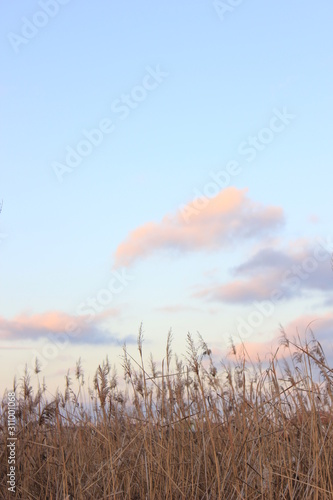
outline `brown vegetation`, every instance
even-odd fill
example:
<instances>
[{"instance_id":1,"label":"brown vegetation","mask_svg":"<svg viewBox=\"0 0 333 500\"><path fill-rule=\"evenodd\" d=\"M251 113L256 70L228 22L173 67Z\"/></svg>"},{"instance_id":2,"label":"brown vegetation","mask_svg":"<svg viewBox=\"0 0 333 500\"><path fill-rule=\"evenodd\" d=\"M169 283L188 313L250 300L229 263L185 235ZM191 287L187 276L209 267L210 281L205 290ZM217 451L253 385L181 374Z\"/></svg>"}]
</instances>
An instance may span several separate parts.
<instances>
[{"instance_id":1,"label":"brown vegetation","mask_svg":"<svg viewBox=\"0 0 333 500\"><path fill-rule=\"evenodd\" d=\"M68 374L64 395L59 393L53 401L47 402L45 387L38 385L34 393L28 373L16 387L17 405L17 494L6 494L7 457L6 452L6 394L2 402L0 426L1 452L1 498L40 499L256 499L329 499L333 497L333 481L332 372L319 343L312 337L310 341L290 341L282 332L281 345L264 365L258 360L255 364L247 358L245 345L238 351L232 346L234 361L218 370L213 362L212 353L200 336L198 347L189 334L187 340L188 352L182 361L171 353L171 333L167 342L166 356L158 372L152 356L146 368L142 350L142 333L141 329L138 338L139 363L124 349L123 363L125 384L120 384L107 359L97 370L93 389L89 390L90 411L84 386L83 372L79 362L76 369L77 388L75 392ZM36 362L36 379L40 369Z\"/></svg>"}]
</instances>

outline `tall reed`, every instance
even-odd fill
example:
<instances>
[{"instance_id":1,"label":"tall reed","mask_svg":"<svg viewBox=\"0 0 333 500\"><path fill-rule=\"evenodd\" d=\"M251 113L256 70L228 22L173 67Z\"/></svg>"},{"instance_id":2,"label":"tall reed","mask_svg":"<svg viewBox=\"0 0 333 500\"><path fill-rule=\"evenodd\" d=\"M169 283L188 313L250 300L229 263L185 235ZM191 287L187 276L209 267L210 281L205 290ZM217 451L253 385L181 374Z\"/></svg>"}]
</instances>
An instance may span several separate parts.
<instances>
[{"instance_id":1,"label":"tall reed","mask_svg":"<svg viewBox=\"0 0 333 500\"><path fill-rule=\"evenodd\" d=\"M40 499L245 499L333 499L333 433L332 394L333 372L318 341L312 336L307 340L291 339L282 331L280 344L267 362L252 361L247 354L246 345L232 346L232 355L218 367L212 352L200 335L197 342L188 334L186 356L180 357L172 353L172 333L168 334L165 358L158 364L152 358L144 359L142 328L138 336L138 358L124 347L122 360L123 376L121 380L107 358L97 368L92 387L86 389L81 361L77 363L74 382L68 372L64 391L49 399L45 382L40 382L40 368L37 359L33 378L26 372L22 379L14 382L17 399L17 495L6 494L7 454L6 450L7 422L6 392L2 400L0 420L1 460L1 498Z\"/></svg>"}]
</instances>

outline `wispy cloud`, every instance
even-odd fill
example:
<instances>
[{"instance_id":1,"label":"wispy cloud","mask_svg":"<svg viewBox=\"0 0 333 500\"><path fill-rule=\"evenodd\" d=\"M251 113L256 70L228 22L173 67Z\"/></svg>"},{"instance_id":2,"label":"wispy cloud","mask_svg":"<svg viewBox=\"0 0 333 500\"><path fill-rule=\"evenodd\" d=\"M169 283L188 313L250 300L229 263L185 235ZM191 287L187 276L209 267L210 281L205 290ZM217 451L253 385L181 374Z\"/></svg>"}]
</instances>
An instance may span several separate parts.
<instances>
[{"instance_id":1,"label":"wispy cloud","mask_svg":"<svg viewBox=\"0 0 333 500\"><path fill-rule=\"evenodd\" d=\"M40 314L21 314L11 319L0 317L0 341L17 341L46 339L50 336L66 335L66 340L74 344L123 344L124 342L131 343L136 341L136 336L129 336L126 338L120 338L109 330L108 328L103 326L103 322L108 318L117 316L120 312L116 309L109 309L108 311L104 311L91 321L90 317L71 315L57 311L53 311Z\"/></svg>"},{"instance_id":2,"label":"wispy cloud","mask_svg":"<svg viewBox=\"0 0 333 500\"><path fill-rule=\"evenodd\" d=\"M278 249L267 247L258 250L246 261L231 270L235 279L225 284L217 286L205 287L198 291L194 296L213 301L222 301L232 303L247 303L257 300L269 299L273 300L277 293L286 298L306 296L309 291L326 292L328 299L333 292L333 276L330 272L330 252L319 244L304 240L291 242L287 249Z\"/></svg>"},{"instance_id":3,"label":"wispy cloud","mask_svg":"<svg viewBox=\"0 0 333 500\"><path fill-rule=\"evenodd\" d=\"M206 299L209 301L220 301L228 303L249 303L254 300L267 298L271 290L268 283L266 283L264 278L260 279L252 280L234 280L233 282L223 285L218 286L214 285L209 287L205 287L193 294L193 297Z\"/></svg>"},{"instance_id":4,"label":"wispy cloud","mask_svg":"<svg viewBox=\"0 0 333 500\"><path fill-rule=\"evenodd\" d=\"M234 187L229 187L216 195L205 208L192 219L191 223L185 222L182 214L186 207L182 211L172 215L166 215L160 223L150 222L138 227L129 234L126 240L119 245L115 253L115 266L128 266L132 264L139 258L146 257L158 251L165 250L176 250L183 253L204 250L216 250L240 240L255 238L268 233L284 223L283 209L279 207L265 207L248 198L246 189L241 190Z\"/></svg>"},{"instance_id":5,"label":"wispy cloud","mask_svg":"<svg viewBox=\"0 0 333 500\"><path fill-rule=\"evenodd\" d=\"M306 338L308 342L311 340L311 331L318 342L319 341L323 348L325 353L327 353L331 360L332 344L333 320L333 313L327 312L319 314L304 314L292 320L283 327L289 340L296 340L297 345L299 342L298 335L303 342ZM264 335L262 341L246 341L242 344L235 342L236 352L244 351L254 362L258 357L262 360L270 358L272 354L276 355L276 359L289 357L289 351L282 346L279 341L281 338L281 331L277 330L270 340Z\"/></svg>"},{"instance_id":6,"label":"wispy cloud","mask_svg":"<svg viewBox=\"0 0 333 500\"><path fill-rule=\"evenodd\" d=\"M333 312L325 312L327 313L316 314L312 314L308 313L300 316L293 320L288 324L284 328L288 336L293 336L298 334L298 333L302 336L308 334L312 331L316 337L321 343L325 343L332 346L333 318Z\"/></svg>"}]
</instances>

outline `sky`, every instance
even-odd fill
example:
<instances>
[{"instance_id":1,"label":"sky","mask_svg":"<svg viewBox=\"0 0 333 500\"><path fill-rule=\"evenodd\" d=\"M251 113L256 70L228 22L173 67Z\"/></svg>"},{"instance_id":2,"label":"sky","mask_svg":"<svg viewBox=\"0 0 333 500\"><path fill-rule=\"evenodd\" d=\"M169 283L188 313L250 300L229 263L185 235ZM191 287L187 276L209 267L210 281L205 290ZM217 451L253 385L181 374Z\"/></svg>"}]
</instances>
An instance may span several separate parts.
<instances>
[{"instance_id":1,"label":"sky","mask_svg":"<svg viewBox=\"0 0 333 500\"><path fill-rule=\"evenodd\" d=\"M181 2L123 1L27 0L0 5L1 72L0 197L4 202L0 218L0 340L1 392L12 385L13 377L21 378L26 363L30 373L38 356L50 393L63 385L67 369L73 370L80 356L89 382L105 356L120 367L123 344L135 356L138 329L143 324L145 352L162 361L168 331L172 328L175 353L184 354L187 333L202 335L218 360L226 356L231 336L235 343L245 341L252 355L264 357L277 343L282 325L289 335L304 334L309 324L330 354L333 319L333 273L330 260L333 251L331 122L333 98L332 41L333 6L330 2L242 0Z\"/></svg>"}]
</instances>

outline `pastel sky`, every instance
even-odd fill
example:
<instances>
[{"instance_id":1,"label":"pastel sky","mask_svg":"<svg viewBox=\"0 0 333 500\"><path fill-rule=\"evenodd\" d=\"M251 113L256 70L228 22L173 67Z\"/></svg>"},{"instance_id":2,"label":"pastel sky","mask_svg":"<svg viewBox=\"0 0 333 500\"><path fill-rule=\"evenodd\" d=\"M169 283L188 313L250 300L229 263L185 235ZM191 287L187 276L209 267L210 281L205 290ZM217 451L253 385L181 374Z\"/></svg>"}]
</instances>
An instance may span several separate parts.
<instances>
[{"instance_id":1,"label":"pastel sky","mask_svg":"<svg viewBox=\"0 0 333 500\"><path fill-rule=\"evenodd\" d=\"M63 387L64 376L80 356L89 379L106 354L118 366L124 342L135 355L137 331L143 322L146 354L162 360L168 331L172 327L175 351L183 354L187 332L200 332L219 360L228 351L229 339L245 339L253 356L266 354L278 339L281 323L290 335L304 332L308 323L330 351L333 320L332 148L333 70L333 3L304 0L269 2L263 0L94 2L69 0L27 0L23 2L4 2L0 8L1 58L1 149L0 200L4 199L0 222L0 320L1 392L11 385L15 374L19 379L25 362L30 370L36 356L40 359L50 392Z\"/></svg>"}]
</instances>

